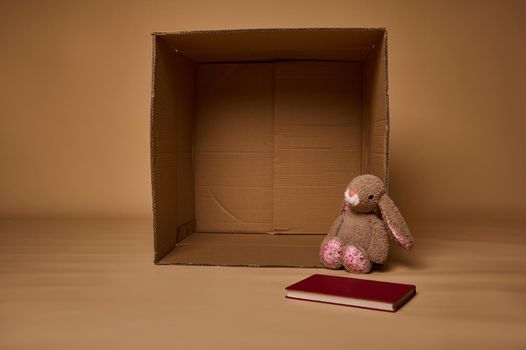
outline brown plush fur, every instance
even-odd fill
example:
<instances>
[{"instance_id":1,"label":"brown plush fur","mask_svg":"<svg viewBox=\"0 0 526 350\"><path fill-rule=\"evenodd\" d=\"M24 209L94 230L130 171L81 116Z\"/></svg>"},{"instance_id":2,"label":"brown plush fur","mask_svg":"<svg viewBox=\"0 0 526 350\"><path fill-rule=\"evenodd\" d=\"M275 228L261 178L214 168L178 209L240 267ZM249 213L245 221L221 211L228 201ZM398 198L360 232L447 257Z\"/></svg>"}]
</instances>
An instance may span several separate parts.
<instances>
[{"instance_id":1,"label":"brown plush fur","mask_svg":"<svg viewBox=\"0 0 526 350\"><path fill-rule=\"evenodd\" d=\"M387 259L389 246L388 234L392 235L395 240L406 249L410 250L415 242L401 214L393 202L385 192L384 184L379 178L373 175L362 175L353 179L346 188L346 193L352 193L360 201L351 203L344 201L344 209L339 217L335 221L321 245L320 254L321 262L328 268L337 269L343 267L352 272L365 273L370 271L373 263L382 264Z\"/></svg>"}]
</instances>

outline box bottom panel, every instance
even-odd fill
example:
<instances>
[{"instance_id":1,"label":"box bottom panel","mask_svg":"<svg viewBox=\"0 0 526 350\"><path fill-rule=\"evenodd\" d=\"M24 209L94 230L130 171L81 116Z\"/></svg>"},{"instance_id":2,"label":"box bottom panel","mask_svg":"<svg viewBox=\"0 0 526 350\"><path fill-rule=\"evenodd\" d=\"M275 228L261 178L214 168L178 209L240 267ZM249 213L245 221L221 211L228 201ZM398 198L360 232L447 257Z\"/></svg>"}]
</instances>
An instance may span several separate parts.
<instances>
[{"instance_id":1,"label":"box bottom panel","mask_svg":"<svg viewBox=\"0 0 526 350\"><path fill-rule=\"evenodd\" d=\"M311 234L275 234L246 234L224 233L193 233L181 242L170 252L156 263L166 265L172 264L193 265L249 266L256 267L310 267L315 268L322 267L319 260L319 247L325 235Z\"/></svg>"}]
</instances>

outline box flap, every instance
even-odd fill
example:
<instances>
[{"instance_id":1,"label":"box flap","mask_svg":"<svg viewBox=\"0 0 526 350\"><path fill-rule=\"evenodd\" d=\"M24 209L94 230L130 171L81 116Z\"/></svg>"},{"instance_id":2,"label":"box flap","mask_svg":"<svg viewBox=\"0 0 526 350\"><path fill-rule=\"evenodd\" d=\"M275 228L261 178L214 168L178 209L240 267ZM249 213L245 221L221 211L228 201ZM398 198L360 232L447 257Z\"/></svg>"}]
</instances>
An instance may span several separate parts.
<instances>
[{"instance_id":1,"label":"box flap","mask_svg":"<svg viewBox=\"0 0 526 350\"><path fill-rule=\"evenodd\" d=\"M386 39L382 36L376 43L364 62L363 109L364 107L362 132L363 138L362 164L365 173L373 174L384 180L387 187L389 180L389 121L387 71L387 62Z\"/></svg>"},{"instance_id":2,"label":"box flap","mask_svg":"<svg viewBox=\"0 0 526 350\"><path fill-rule=\"evenodd\" d=\"M161 264L210 265L245 266L270 267L322 267L319 258L319 247L325 235L287 235L208 233L194 233L179 244L158 263Z\"/></svg>"},{"instance_id":3,"label":"box flap","mask_svg":"<svg viewBox=\"0 0 526 350\"><path fill-rule=\"evenodd\" d=\"M299 60L336 60L361 61L365 59L373 43L383 34L384 29L378 28L291 28L289 29L267 29L204 31L181 32L175 33L156 33L168 41L172 47L186 57L196 62L218 62L263 61L286 59Z\"/></svg>"},{"instance_id":4,"label":"box flap","mask_svg":"<svg viewBox=\"0 0 526 350\"><path fill-rule=\"evenodd\" d=\"M151 163L155 241L155 259L159 259L172 249L177 240L178 227L195 219L194 210L193 137L193 105L194 65L186 59L178 55L161 38L154 38L153 91L152 95L151 126Z\"/></svg>"}]
</instances>

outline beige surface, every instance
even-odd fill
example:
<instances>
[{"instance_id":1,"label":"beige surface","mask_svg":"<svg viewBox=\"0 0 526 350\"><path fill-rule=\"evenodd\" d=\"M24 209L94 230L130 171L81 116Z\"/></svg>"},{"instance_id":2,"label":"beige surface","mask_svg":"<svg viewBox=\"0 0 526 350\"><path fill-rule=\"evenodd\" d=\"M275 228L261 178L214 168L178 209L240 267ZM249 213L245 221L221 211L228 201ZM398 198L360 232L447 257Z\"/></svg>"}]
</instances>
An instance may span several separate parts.
<instances>
[{"instance_id":1,"label":"beige surface","mask_svg":"<svg viewBox=\"0 0 526 350\"><path fill-rule=\"evenodd\" d=\"M427 219L490 218L508 224L526 218L525 114L524 91L526 48L524 44L525 1L352 1L180 1L0 1L0 210L0 217L90 216L125 216L150 217L149 126L151 31L278 27L389 27L390 106L392 115L392 196L409 222L418 242L411 261L399 253L388 271L366 277L417 284L419 295L395 315L283 300L283 287L319 270L153 266L151 223L39 222L0 225L0 345L1 349L198 348L219 344L219 348L323 348L328 345L370 345L374 348L525 348L525 229L467 228L453 224L448 228L435 229L431 220L421 230L413 223Z\"/></svg>"},{"instance_id":2,"label":"beige surface","mask_svg":"<svg viewBox=\"0 0 526 350\"><path fill-rule=\"evenodd\" d=\"M300 27L387 27L389 31L389 77L392 120L392 197L409 220L434 217L456 217L459 212L475 217L486 214L505 219L519 219L526 216L526 169L523 152L526 147L526 105L523 100L525 75L526 46L522 44L526 19L526 2L519 0L470 1L370 0L285 1L281 0L249 1L242 0L74 1L20 1L0 0L0 39L2 43L0 59L0 216L53 215L149 216L151 212L149 160L149 104L151 69L151 32L227 28Z\"/></svg>"},{"instance_id":3,"label":"beige surface","mask_svg":"<svg viewBox=\"0 0 526 350\"><path fill-rule=\"evenodd\" d=\"M373 279L416 284L418 295L395 314L284 299L284 287L317 272L348 276L346 272L315 269L250 268L156 266L152 264L151 224L147 222L44 221L1 222L0 230L0 349L146 349L151 348L174 349L324 349L329 348L394 349L524 349L526 345L526 269L525 228L483 227L455 224L447 227L413 226L418 245L410 255L395 249L385 271L364 276Z\"/></svg>"}]
</instances>

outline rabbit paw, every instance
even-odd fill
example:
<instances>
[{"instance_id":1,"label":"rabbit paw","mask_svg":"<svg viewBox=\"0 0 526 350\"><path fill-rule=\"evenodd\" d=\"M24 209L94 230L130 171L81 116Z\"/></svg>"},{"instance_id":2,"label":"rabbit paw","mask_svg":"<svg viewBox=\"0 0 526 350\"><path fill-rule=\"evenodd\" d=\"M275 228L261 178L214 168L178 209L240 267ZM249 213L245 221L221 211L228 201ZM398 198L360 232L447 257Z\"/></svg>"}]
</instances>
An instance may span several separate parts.
<instances>
[{"instance_id":1,"label":"rabbit paw","mask_svg":"<svg viewBox=\"0 0 526 350\"><path fill-rule=\"evenodd\" d=\"M343 265L347 271L355 273L367 273L371 271L372 265L371 261L369 260L364 251L360 248L352 245L347 245L343 250Z\"/></svg>"},{"instance_id":2,"label":"rabbit paw","mask_svg":"<svg viewBox=\"0 0 526 350\"><path fill-rule=\"evenodd\" d=\"M342 249L343 245L340 239L336 238L330 238L332 239L325 240L322 244L320 252L320 258L323 265L328 268L333 269L337 269L341 268L342 264Z\"/></svg>"}]
</instances>

